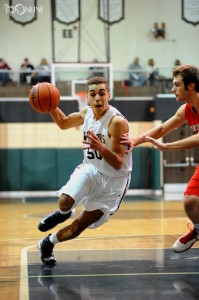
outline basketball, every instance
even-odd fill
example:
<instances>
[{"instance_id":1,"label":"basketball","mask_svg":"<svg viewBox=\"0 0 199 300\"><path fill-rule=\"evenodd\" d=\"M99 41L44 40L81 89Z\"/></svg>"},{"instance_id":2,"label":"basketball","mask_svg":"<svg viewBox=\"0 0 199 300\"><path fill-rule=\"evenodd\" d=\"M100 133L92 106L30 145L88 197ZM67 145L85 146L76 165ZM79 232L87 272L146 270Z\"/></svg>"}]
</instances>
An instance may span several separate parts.
<instances>
[{"instance_id":1,"label":"basketball","mask_svg":"<svg viewBox=\"0 0 199 300\"><path fill-rule=\"evenodd\" d=\"M41 82L43 83L38 83L32 87L32 88L29 92L29 102L32 108L36 111L40 113L48 113L59 105L60 99L60 94L58 90L55 86L51 84L46 82Z\"/></svg>"}]
</instances>

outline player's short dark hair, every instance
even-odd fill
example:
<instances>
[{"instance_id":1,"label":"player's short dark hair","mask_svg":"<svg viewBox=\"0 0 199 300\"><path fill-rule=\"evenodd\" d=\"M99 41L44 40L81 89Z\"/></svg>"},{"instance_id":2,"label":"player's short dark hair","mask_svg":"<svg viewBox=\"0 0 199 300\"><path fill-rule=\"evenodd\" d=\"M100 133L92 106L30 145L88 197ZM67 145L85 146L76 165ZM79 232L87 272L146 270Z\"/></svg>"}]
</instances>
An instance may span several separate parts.
<instances>
[{"instance_id":1,"label":"player's short dark hair","mask_svg":"<svg viewBox=\"0 0 199 300\"><path fill-rule=\"evenodd\" d=\"M87 89L88 91L88 87L93 84L105 84L109 92L109 85L107 80L103 77L93 77L91 78L87 81Z\"/></svg>"},{"instance_id":2,"label":"player's short dark hair","mask_svg":"<svg viewBox=\"0 0 199 300\"><path fill-rule=\"evenodd\" d=\"M179 75L181 76L184 83L185 88L187 91L189 83L195 83L195 91L198 92L199 92L199 68L195 67L197 66L190 65L186 64L188 65L183 65L178 67L173 70L173 76L175 77Z\"/></svg>"}]
</instances>

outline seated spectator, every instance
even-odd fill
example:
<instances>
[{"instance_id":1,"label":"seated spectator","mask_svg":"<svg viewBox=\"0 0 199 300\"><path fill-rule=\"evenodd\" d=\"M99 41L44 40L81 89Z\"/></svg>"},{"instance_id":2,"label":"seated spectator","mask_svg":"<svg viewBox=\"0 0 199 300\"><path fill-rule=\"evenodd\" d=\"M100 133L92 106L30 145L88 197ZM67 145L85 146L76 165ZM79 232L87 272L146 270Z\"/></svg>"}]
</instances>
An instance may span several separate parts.
<instances>
[{"instance_id":1,"label":"seated spectator","mask_svg":"<svg viewBox=\"0 0 199 300\"><path fill-rule=\"evenodd\" d=\"M128 70L129 68L129 78L131 86L138 85L138 86L142 86L146 85L146 78L143 73L142 70L143 70L140 64L139 63L139 58L137 57L135 57L134 62L130 64Z\"/></svg>"},{"instance_id":2,"label":"seated spectator","mask_svg":"<svg viewBox=\"0 0 199 300\"><path fill-rule=\"evenodd\" d=\"M28 58L24 58L24 60L22 64L21 65L20 70L25 72L21 72L20 75L20 84L29 83L31 82L28 82L28 78L29 78L32 72L33 69L34 71L34 67L30 62Z\"/></svg>"},{"instance_id":3,"label":"seated spectator","mask_svg":"<svg viewBox=\"0 0 199 300\"><path fill-rule=\"evenodd\" d=\"M175 68L176 67L181 65L181 61L178 59L176 59L174 63Z\"/></svg>"},{"instance_id":4,"label":"seated spectator","mask_svg":"<svg viewBox=\"0 0 199 300\"><path fill-rule=\"evenodd\" d=\"M104 77L104 68L99 66L100 67L96 66L94 67L90 67L89 70L90 71L89 78L94 77ZM94 59L93 62L94 64L99 63L97 59Z\"/></svg>"},{"instance_id":5,"label":"seated spectator","mask_svg":"<svg viewBox=\"0 0 199 300\"><path fill-rule=\"evenodd\" d=\"M159 77L158 70L156 66L155 65L154 59L152 58L151 57L148 61L148 63L146 67L147 74L150 87L151 86L152 86L156 85L156 81Z\"/></svg>"},{"instance_id":6,"label":"seated spectator","mask_svg":"<svg viewBox=\"0 0 199 300\"><path fill-rule=\"evenodd\" d=\"M39 82L51 82L51 67L47 60L44 58L43 57L40 63L35 70L36 72L31 74L31 85L34 85L38 83Z\"/></svg>"},{"instance_id":7,"label":"seated spectator","mask_svg":"<svg viewBox=\"0 0 199 300\"><path fill-rule=\"evenodd\" d=\"M3 58L0 58L0 78L1 84L2 86L6 86L9 80L9 72L7 71L11 70L10 66L5 62Z\"/></svg>"}]
</instances>

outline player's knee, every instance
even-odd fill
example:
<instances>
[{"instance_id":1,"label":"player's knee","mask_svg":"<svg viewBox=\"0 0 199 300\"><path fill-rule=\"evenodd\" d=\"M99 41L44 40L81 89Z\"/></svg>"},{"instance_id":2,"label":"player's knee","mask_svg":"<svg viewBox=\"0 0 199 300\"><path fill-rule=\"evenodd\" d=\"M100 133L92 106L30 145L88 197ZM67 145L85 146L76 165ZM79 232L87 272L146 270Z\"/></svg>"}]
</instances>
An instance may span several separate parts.
<instances>
[{"instance_id":1,"label":"player's knee","mask_svg":"<svg viewBox=\"0 0 199 300\"><path fill-rule=\"evenodd\" d=\"M184 199L184 208L186 212L193 212L193 211L198 209L199 207L199 197L192 195L188 196L185 196Z\"/></svg>"},{"instance_id":2,"label":"player's knee","mask_svg":"<svg viewBox=\"0 0 199 300\"><path fill-rule=\"evenodd\" d=\"M58 202L60 210L65 211L69 211L73 205L74 203L74 199L68 195L64 194L62 194L59 199Z\"/></svg>"}]
</instances>

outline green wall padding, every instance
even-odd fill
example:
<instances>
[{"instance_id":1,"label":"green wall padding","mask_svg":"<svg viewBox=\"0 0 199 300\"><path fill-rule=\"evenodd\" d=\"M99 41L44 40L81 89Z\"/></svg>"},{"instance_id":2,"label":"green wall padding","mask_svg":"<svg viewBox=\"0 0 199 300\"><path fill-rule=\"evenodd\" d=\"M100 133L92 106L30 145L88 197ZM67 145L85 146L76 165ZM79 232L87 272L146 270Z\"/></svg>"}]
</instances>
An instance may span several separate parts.
<instances>
[{"instance_id":1,"label":"green wall padding","mask_svg":"<svg viewBox=\"0 0 199 300\"><path fill-rule=\"evenodd\" d=\"M83 156L82 149L77 148L73 149L0 149L0 191L16 191L57 190L63 186L69 179L75 167L83 161ZM145 147L139 147L134 149L132 153L133 159L133 169L132 176L129 188L132 189L160 189L160 152L154 149Z\"/></svg>"},{"instance_id":2,"label":"green wall padding","mask_svg":"<svg viewBox=\"0 0 199 300\"><path fill-rule=\"evenodd\" d=\"M74 170L83 160L83 154L82 149L76 148L72 149L57 149L57 164L56 162L57 170L57 189L61 188L69 180L70 176Z\"/></svg>"},{"instance_id":3,"label":"green wall padding","mask_svg":"<svg viewBox=\"0 0 199 300\"><path fill-rule=\"evenodd\" d=\"M133 170L131 176L132 176L130 186L130 188L141 189L148 189L150 185L150 170L151 160L150 153L150 149L145 147L137 147L139 148L135 148L132 152L133 162Z\"/></svg>"},{"instance_id":4,"label":"green wall padding","mask_svg":"<svg viewBox=\"0 0 199 300\"><path fill-rule=\"evenodd\" d=\"M9 191L15 190L18 191L22 190L22 176L21 159L22 151L19 149L15 149L13 150L0 150L0 190Z\"/></svg>"},{"instance_id":5,"label":"green wall padding","mask_svg":"<svg viewBox=\"0 0 199 300\"><path fill-rule=\"evenodd\" d=\"M28 190L32 191L39 190L55 190L57 186L56 165L56 149L27 149L22 151L22 190Z\"/></svg>"}]
</instances>

